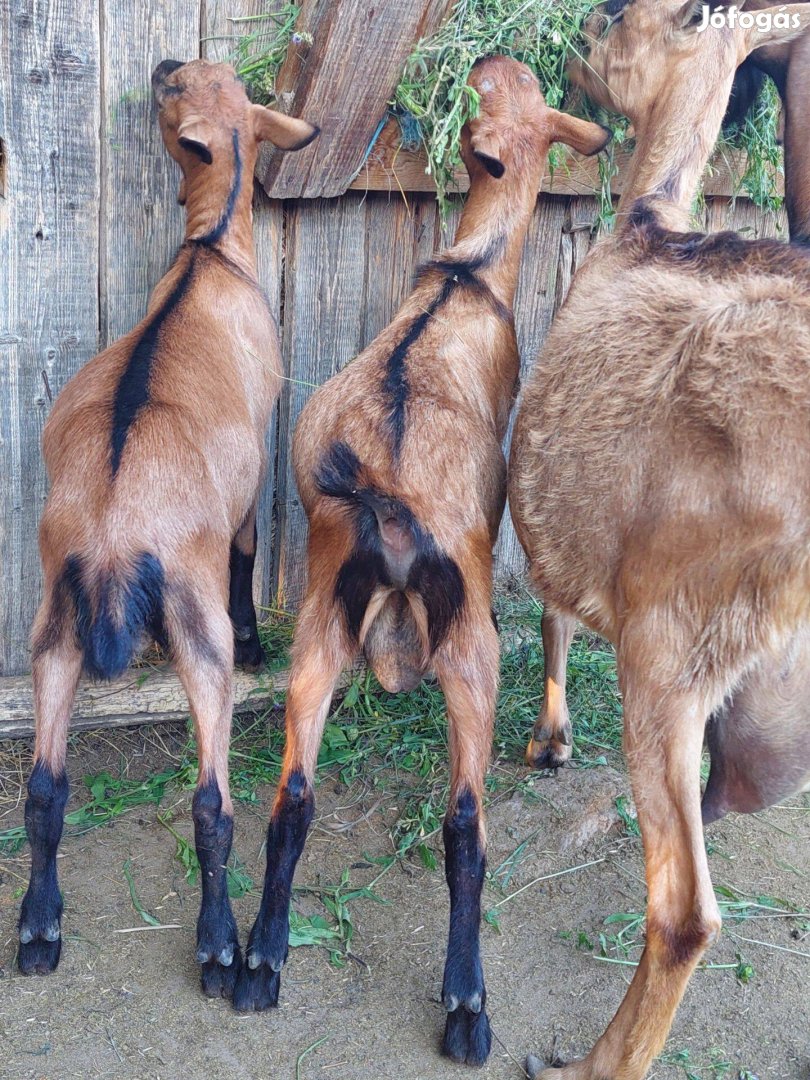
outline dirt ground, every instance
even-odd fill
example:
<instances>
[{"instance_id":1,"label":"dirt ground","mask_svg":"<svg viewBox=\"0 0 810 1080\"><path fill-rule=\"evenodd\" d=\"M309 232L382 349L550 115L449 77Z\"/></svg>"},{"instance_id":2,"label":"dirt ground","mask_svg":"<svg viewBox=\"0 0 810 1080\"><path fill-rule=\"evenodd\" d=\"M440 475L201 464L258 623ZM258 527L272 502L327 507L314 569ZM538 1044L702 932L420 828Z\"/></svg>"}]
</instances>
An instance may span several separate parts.
<instances>
[{"instance_id":1,"label":"dirt ground","mask_svg":"<svg viewBox=\"0 0 810 1080\"><path fill-rule=\"evenodd\" d=\"M280 1007L263 1015L238 1016L225 1001L207 1001L199 991L193 944L198 895L175 857L175 841L148 805L120 817L113 824L63 841L59 866L65 901L63 960L55 976L25 978L15 971L16 919L30 860L26 849L0 861L0 1075L6 1080L90 1078L282 1080L357 1080L368 1077L426 1080L461 1078L471 1071L439 1057L443 1010L439 1000L448 909L443 873L415 861L395 865L376 885L385 905L362 899L351 904L355 931L347 966L336 968L323 948L295 947L283 976ZM534 780L535 799L519 794L496 801L489 815L489 866L494 869L528 837L522 859L505 892L487 888L484 907L499 905L500 931L485 923L481 936L494 1039L491 1060L477 1075L487 1080L520 1078L527 1052L576 1056L597 1038L622 996L633 968L597 961L599 934L617 930L611 914L643 911L644 889L640 842L615 821L615 799L628 787L624 774L607 767L565 771ZM785 917L747 919L733 925L710 955L712 963L737 966L739 954L754 970L746 984L730 969L699 970L691 982L663 1059L650 1074L656 1078L810 1079L810 923ZM714 882L750 896L777 897L808 910L810 902L810 802L806 799L753 818L737 818L712 827L709 836ZM376 801L374 789L326 780L319 785L316 822L295 881L299 884L335 883L349 866L353 885L365 884L380 872L366 858L391 853L387 824L397 807ZM166 767L166 758L147 730L81 738L70 759L71 809L87 798L81 777L105 768L141 777ZM273 791L267 787L256 804L237 806L235 846L257 888L233 903L244 943L258 905L266 815ZM6 744L1 758L4 790L2 829L22 822L21 778L28 772L30 748ZM192 838L190 792L169 790L163 804L179 834ZM128 859L140 904L174 929L149 929L135 911L122 868ZM180 729L160 735L167 748L186 738ZM297 896L296 907L305 914L312 897Z\"/></svg>"}]
</instances>

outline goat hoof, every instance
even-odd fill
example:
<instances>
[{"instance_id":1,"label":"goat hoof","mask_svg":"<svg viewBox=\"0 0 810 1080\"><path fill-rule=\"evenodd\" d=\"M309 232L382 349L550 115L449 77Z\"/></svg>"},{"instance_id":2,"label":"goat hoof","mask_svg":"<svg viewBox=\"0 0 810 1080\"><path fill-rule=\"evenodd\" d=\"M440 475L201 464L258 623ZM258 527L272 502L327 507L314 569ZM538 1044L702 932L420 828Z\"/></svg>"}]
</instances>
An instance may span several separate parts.
<instances>
[{"instance_id":1,"label":"goat hoof","mask_svg":"<svg viewBox=\"0 0 810 1080\"><path fill-rule=\"evenodd\" d=\"M243 640L236 636L234 643L234 664L248 672L258 672L265 664L265 655L258 634L254 632L250 637Z\"/></svg>"},{"instance_id":2,"label":"goat hoof","mask_svg":"<svg viewBox=\"0 0 810 1080\"><path fill-rule=\"evenodd\" d=\"M572 757L572 733L570 723L566 721L561 728L548 725L539 725L535 727L526 751L526 764L535 769L556 769L562 767Z\"/></svg>"},{"instance_id":3,"label":"goat hoof","mask_svg":"<svg viewBox=\"0 0 810 1080\"><path fill-rule=\"evenodd\" d=\"M24 974L49 974L55 970L59 962L61 951L61 936L57 933L57 937L33 936L29 928L21 928L18 956L18 968Z\"/></svg>"},{"instance_id":4,"label":"goat hoof","mask_svg":"<svg viewBox=\"0 0 810 1080\"><path fill-rule=\"evenodd\" d=\"M443 1054L457 1062L475 1066L483 1065L491 1051L491 1031L487 1014L482 1008L475 1012L462 1005L452 1011L448 1012L442 1046Z\"/></svg>"},{"instance_id":5,"label":"goat hoof","mask_svg":"<svg viewBox=\"0 0 810 1080\"><path fill-rule=\"evenodd\" d=\"M209 960L201 964L201 984L204 995L209 998L219 998L232 999L237 981L242 967L242 958L239 946L235 945L222 950L217 958Z\"/></svg>"},{"instance_id":6,"label":"goat hoof","mask_svg":"<svg viewBox=\"0 0 810 1080\"><path fill-rule=\"evenodd\" d=\"M266 963L254 968L244 965L237 979L233 994L233 1005L235 1010L243 1013L263 1011L277 1005L280 987L280 972L272 969Z\"/></svg>"}]
</instances>

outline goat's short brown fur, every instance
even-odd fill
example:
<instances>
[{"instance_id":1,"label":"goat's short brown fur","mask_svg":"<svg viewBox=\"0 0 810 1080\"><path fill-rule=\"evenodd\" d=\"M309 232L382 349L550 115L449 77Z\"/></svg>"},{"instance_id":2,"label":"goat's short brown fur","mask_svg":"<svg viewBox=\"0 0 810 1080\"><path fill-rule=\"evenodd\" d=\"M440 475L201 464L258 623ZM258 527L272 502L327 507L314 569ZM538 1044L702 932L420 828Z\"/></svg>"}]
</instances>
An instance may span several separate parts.
<instances>
[{"instance_id":1,"label":"goat's short brown fur","mask_svg":"<svg viewBox=\"0 0 810 1080\"><path fill-rule=\"evenodd\" d=\"M512 312L519 262L549 144L557 138L592 153L608 141L603 129L546 108L536 79L524 65L502 57L477 63L470 80L481 96L481 113L463 132L463 153L472 184L454 247L422 269L413 292L392 322L361 356L312 396L296 427L293 454L298 489L309 519L308 587L295 635L287 710L287 743L282 780L268 833L268 865L263 906L247 951L253 982L239 999L246 1009L273 1003L278 993L277 972L286 956L286 912L274 896L287 895L311 810L311 784L325 718L338 675L361 650L389 690L413 687L432 666L446 696L451 758L451 792L445 830L452 927L442 996L449 1012L443 1050L456 1059L480 1064L489 1052L490 1039L478 945L479 905L484 863L483 782L490 749L498 679L499 645L491 614L492 553L505 501L505 463L501 446L516 389L518 358Z\"/></svg>"},{"instance_id":2,"label":"goat's short brown fur","mask_svg":"<svg viewBox=\"0 0 810 1080\"><path fill-rule=\"evenodd\" d=\"M181 199L186 205L186 238L173 265L154 290L144 320L84 367L60 393L45 428L43 446L51 487L39 534L45 590L32 633L36 733L35 766L26 813L35 866L20 918L20 967L25 971L50 971L58 961L60 901L54 861L62 821L53 792L63 790L67 728L81 667L102 680L122 673L143 636L157 638L171 653L195 719L200 765L194 820L202 864L214 863L205 877L197 947L206 992L219 994L232 984L240 959L221 863L227 858L232 820L227 761L231 714L235 633L237 659L255 665L262 658L251 594L257 496L265 464L265 433L280 384L281 365L275 325L257 281L252 235L252 176L260 139L269 138L289 149L306 143L317 131L312 126L252 105L228 65L165 61L152 77L164 141L183 171Z\"/></svg>"},{"instance_id":3,"label":"goat's short brown fur","mask_svg":"<svg viewBox=\"0 0 810 1080\"><path fill-rule=\"evenodd\" d=\"M720 918L706 863L701 820L700 765L706 719L717 712L711 743L718 771L710 797L714 812L752 808L788 794L810 780L810 712L805 697L810 587L810 259L805 251L772 242L746 242L731 233L709 238L684 232L695 188L720 128L737 63L758 43L756 35L710 30L697 35L680 0L633 0L597 38L598 15L589 23L593 43L586 63L574 65L574 76L600 104L627 112L636 127L638 145L614 236L603 239L579 272L523 395L515 430L510 468L509 505L537 587L545 600L544 637L549 655L548 681L555 686L531 752L559 759L551 739L568 740L561 658L577 618L615 642L625 715L624 741L645 848L648 890L647 946L628 993L606 1032L583 1062L541 1072L542 1080L641 1080L664 1043L677 1004L699 957L719 932Z\"/></svg>"}]
</instances>

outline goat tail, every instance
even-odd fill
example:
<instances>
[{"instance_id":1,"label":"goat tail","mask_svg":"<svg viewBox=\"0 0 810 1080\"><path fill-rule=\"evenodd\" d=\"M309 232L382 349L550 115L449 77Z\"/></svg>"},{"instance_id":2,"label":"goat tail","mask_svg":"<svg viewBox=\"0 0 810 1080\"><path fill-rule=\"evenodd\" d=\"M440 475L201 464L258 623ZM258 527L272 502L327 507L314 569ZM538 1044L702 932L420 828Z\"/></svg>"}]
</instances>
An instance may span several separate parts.
<instances>
[{"instance_id":1,"label":"goat tail","mask_svg":"<svg viewBox=\"0 0 810 1080\"><path fill-rule=\"evenodd\" d=\"M162 641L164 575L161 563L154 555L142 553L127 568L89 572L85 560L71 555L66 562L65 580L73 599L76 635L83 654L83 669L90 678L105 681L113 680L125 671L146 632L154 639Z\"/></svg>"},{"instance_id":2,"label":"goat tail","mask_svg":"<svg viewBox=\"0 0 810 1080\"><path fill-rule=\"evenodd\" d=\"M428 669L432 655L443 642L464 605L464 581L458 565L440 547L403 501L383 491L372 482L353 450L343 442L333 444L320 467L316 482L322 495L342 501L355 520L355 548L340 570L336 584L336 595L343 607L349 632L355 638L383 688L391 692L415 689Z\"/></svg>"}]
</instances>

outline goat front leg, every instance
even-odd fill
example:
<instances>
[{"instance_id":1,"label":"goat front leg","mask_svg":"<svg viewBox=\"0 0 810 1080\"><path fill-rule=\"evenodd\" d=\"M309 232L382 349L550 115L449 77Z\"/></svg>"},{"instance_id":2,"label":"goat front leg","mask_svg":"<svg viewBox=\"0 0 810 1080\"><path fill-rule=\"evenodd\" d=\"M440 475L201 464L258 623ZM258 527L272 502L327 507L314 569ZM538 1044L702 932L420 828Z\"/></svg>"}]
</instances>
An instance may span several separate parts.
<instances>
[{"instance_id":1,"label":"goat front leg","mask_svg":"<svg viewBox=\"0 0 810 1080\"><path fill-rule=\"evenodd\" d=\"M634 978L614 1019L585 1060L557 1069L529 1070L537 1080L642 1080L663 1046L689 978L707 947L718 937L721 919L710 879L703 839L700 802L700 767L705 721L714 703L698 693L687 694L664 691L623 658L620 650L619 662L624 698L625 747L644 845L648 894L646 945Z\"/></svg>"},{"instance_id":2,"label":"goat front leg","mask_svg":"<svg viewBox=\"0 0 810 1080\"><path fill-rule=\"evenodd\" d=\"M334 610L321 613L322 597L310 594L302 609L296 634L286 708L286 742L282 774L268 829L266 848L267 865L260 909L249 938L246 965L239 979L232 1003L238 1011L261 1011L277 1004L280 986L280 972L288 956L289 916L293 877L314 812L313 780L323 729L336 683L342 669L351 662L352 656L343 643L343 633Z\"/></svg>"},{"instance_id":3,"label":"goat front leg","mask_svg":"<svg viewBox=\"0 0 810 1080\"><path fill-rule=\"evenodd\" d=\"M258 671L264 664L264 654L258 633L256 613L253 598L253 577L257 544L256 505L255 501L232 541L230 555L229 615L233 624L234 644L234 663L248 671Z\"/></svg>"},{"instance_id":4,"label":"goat front leg","mask_svg":"<svg viewBox=\"0 0 810 1080\"><path fill-rule=\"evenodd\" d=\"M23 899L19 921L18 965L24 974L45 974L55 970L61 955L61 921L63 902L58 883L56 858L63 827L64 812L69 792L65 763L68 726L82 661L71 629L67 630L66 621L71 613L57 611L48 599L43 604L34 627L32 672L36 733L33 769L28 782L28 793L25 806L25 826L31 849L31 873L29 886ZM50 630L61 622L65 628L53 642Z\"/></svg>"},{"instance_id":5,"label":"goat front leg","mask_svg":"<svg viewBox=\"0 0 810 1080\"><path fill-rule=\"evenodd\" d=\"M486 992L479 946L482 889L484 880L486 841L483 805L483 786L491 749L498 680L499 654L497 633L487 614L474 625L465 624L455 629L436 657L436 672L446 699L451 761L451 790L444 828L446 878L450 895L450 926L442 993L447 1016L441 1051L455 1061L480 1066L491 1053L491 1032L486 1010Z\"/></svg>"},{"instance_id":6,"label":"goat front leg","mask_svg":"<svg viewBox=\"0 0 810 1080\"><path fill-rule=\"evenodd\" d=\"M526 763L537 769L558 768L570 759L572 752L572 731L566 699L566 676L568 652L576 629L576 620L558 612L547 604L543 613L541 627L544 655L544 696L542 706L526 751Z\"/></svg>"}]
</instances>

